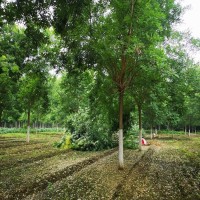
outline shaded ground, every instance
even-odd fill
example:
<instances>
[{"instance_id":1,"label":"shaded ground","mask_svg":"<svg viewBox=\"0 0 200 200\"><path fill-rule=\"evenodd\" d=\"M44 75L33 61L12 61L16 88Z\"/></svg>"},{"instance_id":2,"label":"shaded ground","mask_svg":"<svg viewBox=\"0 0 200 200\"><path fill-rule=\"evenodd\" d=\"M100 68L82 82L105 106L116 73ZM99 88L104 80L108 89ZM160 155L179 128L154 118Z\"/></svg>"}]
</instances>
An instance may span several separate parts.
<instances>
[{"instance_id":1,"label":"shaded ground","mask_svg":"<svg viewBox=\"0 0 200 200\"><path fill-rule=\"evenodd\" d=\"M4 136L4 138L0 136L0 156L1 160L0 164L1 168L0 179L0 199L31 199L38 200L42 199L73 200L108 199L112 200L116 199L127 200L131 199L152 200L172 199L179 200L196 200L200 199L200 137L195 137L189 138L181 136L171 139L161 138L150 141L151 145L143 148L143 151L133 150L124 150L125 170L118 170L117 158L118 156L116 149L99 152L81 152L69 150L59 150L52 147L52 142L50 142L52 138L56 139L56 136L43 140L43 137L35 138L30 145L24 145L15 142L16 138L9 139ZM6 148L6 144L12 145Z\"/></svg>"}]
</instances>

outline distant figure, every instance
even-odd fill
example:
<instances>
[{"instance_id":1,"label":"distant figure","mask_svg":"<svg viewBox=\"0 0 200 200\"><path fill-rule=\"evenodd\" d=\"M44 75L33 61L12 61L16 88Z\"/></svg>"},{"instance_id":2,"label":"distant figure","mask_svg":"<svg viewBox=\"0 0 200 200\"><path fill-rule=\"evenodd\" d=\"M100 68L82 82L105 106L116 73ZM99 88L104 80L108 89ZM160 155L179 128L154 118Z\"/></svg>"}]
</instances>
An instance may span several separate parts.
<instances>
[{"instance_id":1,"label":"distant figure","mask_svg":"<svg viewBox=\"0 0 200 200\"><path fill-rule=\"evenodd\" d=\"M142 145L147 145L147 141L142 137Z\"/></svg>"}]
</instances>

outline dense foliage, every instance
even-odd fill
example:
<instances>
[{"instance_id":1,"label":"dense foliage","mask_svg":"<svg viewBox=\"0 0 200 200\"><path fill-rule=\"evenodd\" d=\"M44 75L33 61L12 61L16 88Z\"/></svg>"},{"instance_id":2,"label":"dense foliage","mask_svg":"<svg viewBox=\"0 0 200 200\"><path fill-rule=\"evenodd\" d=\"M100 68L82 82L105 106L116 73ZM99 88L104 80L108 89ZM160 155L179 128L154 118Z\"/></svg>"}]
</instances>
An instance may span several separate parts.
<instances>
[{"instance_id":1,"label":"dense foliage","mask_svg":"<svg viewBox=\"0 0 200 200\"><path fill-rule=\"evenodd\" d=\"M46 123L54 127L62 127L70 134L75 148L84 150L101 149L116 146L117 129L124 129L125 138L125 146L135 148L137 143L128 143L138 135L138 129L160 129L193 131L200 130L200 65L189 58L188 49L192 47L198 48L199 40L184 34L172 31L172 25L180 20L181 7L172 0L152 0L148 1L132 0L94 1L90 0L78 1L16 1L8 2L4 0L0 6L0 120L1 126L17 126L21 123L36 127Z\"/></svg>"}]
</instances>

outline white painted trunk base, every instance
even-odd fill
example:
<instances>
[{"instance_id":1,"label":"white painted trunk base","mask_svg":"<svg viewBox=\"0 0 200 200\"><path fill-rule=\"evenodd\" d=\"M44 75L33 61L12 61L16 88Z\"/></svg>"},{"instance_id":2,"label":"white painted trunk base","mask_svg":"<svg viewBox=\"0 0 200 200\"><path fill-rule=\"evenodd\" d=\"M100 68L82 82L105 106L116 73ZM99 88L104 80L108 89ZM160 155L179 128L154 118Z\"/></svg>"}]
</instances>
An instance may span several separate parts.
<instances>
[{"instance_id":1,"label":"white painted trunk base","mask_svg":"<svg viewBox=\"0 0 200 200\"><path fill-rule=\"evenodd\" d=\"M142 150L142 130L139 130L139 150Z\"/></svg>"},{"instance_id":2,"label":"white painted trunk base","mask_svg":"<svg viewBox=\"0 0 200 200\"><path fill-rule=\"evenodd\" d=\"M119 169L123 169L124 167L123 151L123 129L119 129Z\"/></svg>"},{"instance_id":3,"label":"white painted trunk base","mask_svg":"<svg viewBox=\"0 0 200 200\"><path fill-rule=\"evenodd\" d=\"M26 140L28 144L30 140L30 126L28 126L27 129L27 139Z\"/></svg>"}]
</instances>

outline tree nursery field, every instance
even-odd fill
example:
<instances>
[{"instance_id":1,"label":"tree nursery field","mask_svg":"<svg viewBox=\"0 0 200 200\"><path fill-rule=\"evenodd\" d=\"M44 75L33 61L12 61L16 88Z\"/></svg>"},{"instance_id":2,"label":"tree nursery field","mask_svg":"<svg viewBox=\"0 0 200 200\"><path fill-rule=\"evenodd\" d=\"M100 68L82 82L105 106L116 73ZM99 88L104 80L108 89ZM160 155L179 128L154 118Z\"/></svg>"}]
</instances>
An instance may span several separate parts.
<instances>
[{"instance_id":1,"label":"tree nursery field","mask_svg":"<svg viewBox=\"0 0 200 200\"><path fill-rule=\"evenodd\" d=\"M173 138L166 135L152 140L146 138L150 145L142 147L142 151L129 149L124 149L124 170L119 170L117 161L118 153L116 148L102 151L77 151L69 149L60 149L53 147L53 142L58 141L62 134L32 134L32 139L30 143L25 142L25 134L0 134L0 156L1 160L0 165L1 170L0 175L0 199L24 199L31 200L29 199L39 200L44 199L73 200L108 199L112 200L117 199L128 200L133 199L160 200L164 199L171 200L196 200L200 199L200 138L197 134L190 137L183 135L179 136L175 135Z\"/></svg>"}]
</instances>

